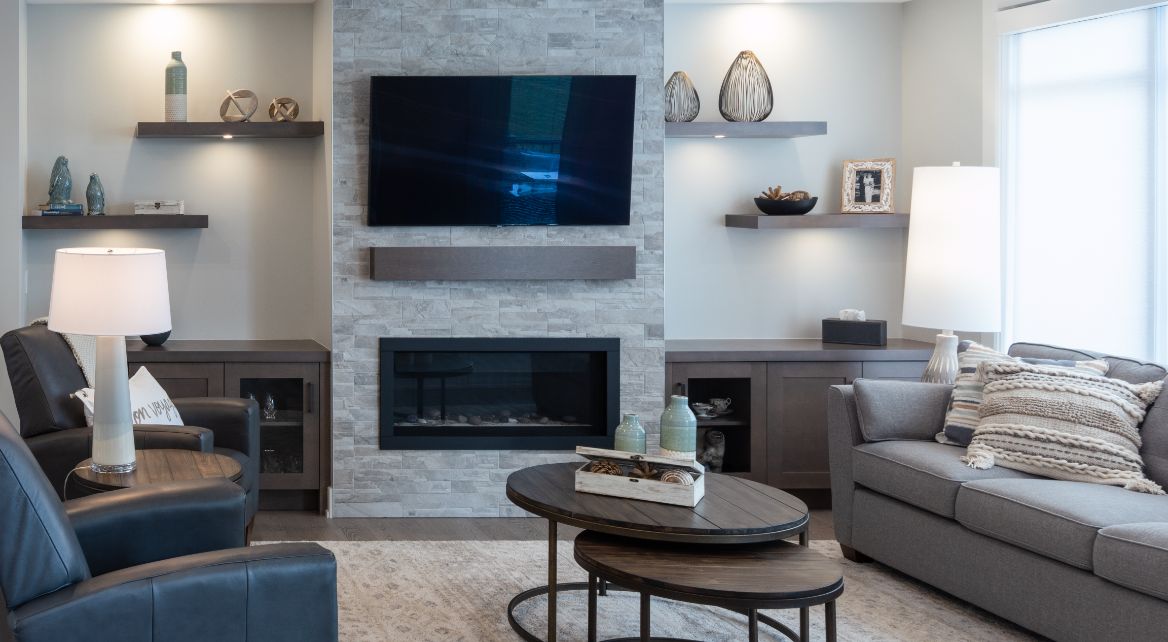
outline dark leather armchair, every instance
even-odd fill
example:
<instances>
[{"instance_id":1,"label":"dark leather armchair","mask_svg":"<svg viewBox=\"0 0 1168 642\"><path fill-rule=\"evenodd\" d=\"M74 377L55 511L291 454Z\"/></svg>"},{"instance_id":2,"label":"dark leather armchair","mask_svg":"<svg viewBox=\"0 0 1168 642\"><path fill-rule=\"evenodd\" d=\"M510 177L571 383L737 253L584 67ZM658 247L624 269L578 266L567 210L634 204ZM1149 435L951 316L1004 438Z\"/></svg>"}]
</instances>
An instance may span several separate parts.
<instances>
[{"instance_id":1,"label":"dark leather armchair","mask_svg":"<svg viewBox=\"0 0 1168 642\"><path fill-rule=\"evenodd\" d=\"M55 490L63 500L66 495L65 483L69 472L91 454L92 429L87 428L82 404L70 395L88 385L71 349L62 336L39 324L6 332L0 339L20 418L20 433ZM138 425L134 427L136 447L140 449L167 448L212 451L235 458L244 472L239 483L247 493L246 510L249 524L258 507L260 449L259 444L259 410L254 400L220 398L171 399L187 426L162 426Z\"/></svg>"},{"instance_id":2,"label":"dark leather armchair","mask_svg":"<svg viewBox=\"0 0 1168 642\"><path fill-rule=\"evenodd\" d=\"M19 642L88 642L95 640L138 642L337 640L336 563L332 553L316 544L285 544L242 548L246 498L242 489L224 479L174 483L115 491L61 503L30 451L5 418L0 417L0 575L0 593L7 616L0 626L0 640Z\"/></svg>"}]
</instances>

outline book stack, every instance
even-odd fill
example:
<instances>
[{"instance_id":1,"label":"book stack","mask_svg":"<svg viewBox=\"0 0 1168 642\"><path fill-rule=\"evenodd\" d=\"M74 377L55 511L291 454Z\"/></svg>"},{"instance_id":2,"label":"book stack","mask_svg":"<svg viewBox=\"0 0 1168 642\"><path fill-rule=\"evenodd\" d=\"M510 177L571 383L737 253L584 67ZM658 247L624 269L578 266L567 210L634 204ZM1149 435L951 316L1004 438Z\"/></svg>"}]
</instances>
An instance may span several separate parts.
<instances>
[{"instance_id":1,"label":"book stack","mask_svg":"<svg viewBox=\"0 0 1168 642\"><path fill-rule=\"evenodd\" d=\"M65 204L41 204L36 207L40 216L82 216L84 213L84 206L80 203L67 203Z\"/></svg>"}]
</instances>

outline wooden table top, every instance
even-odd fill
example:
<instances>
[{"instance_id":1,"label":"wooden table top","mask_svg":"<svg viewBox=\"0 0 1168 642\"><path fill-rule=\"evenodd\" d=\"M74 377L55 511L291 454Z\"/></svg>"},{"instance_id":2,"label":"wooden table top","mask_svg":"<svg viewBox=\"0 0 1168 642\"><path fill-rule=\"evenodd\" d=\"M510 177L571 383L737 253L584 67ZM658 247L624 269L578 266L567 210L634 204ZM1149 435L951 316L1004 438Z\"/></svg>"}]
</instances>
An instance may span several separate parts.
<instances>
[{"instance_id":1,"label":"wooden table top","mask_svg":"<svg viewBox=\"0 0 1168 642\"><path fill-rule=\"evenodd\" d=\"M230 457L213 453L174 449L135 450L137 467L132 473L98 473L89 468L92 458L81 462L74 475L81 486L97 491L107 491L159 483L216 478L226 478L232 481L238 481L242 475L242 470L238 462Z\"/></svg>"},{"instance_id":2,"label":"wooden table top","mask_svg":"<svg viewBox=\"0 0 1168 642\"><path fill-rule=\"evenodd\" d=\"M547 519L590 530L649 540L711 544L772 541L789 537L806 530L809 518L807 506L799 499L783 491L741 478L707 472L705 497L693 508L578 492L574 489L574 474L580 463L562 463L530 467L512 473L507 480L507 497L519 507Z\"/></svg>"},{"instance_id":3,"label":"wooden table top","mask_svg":"<svg viewBox=\"0 0 1168 642\"><path fill-rule=\"evenodd\" d=\"M782 608L771 604L803 600L815 604L833 600L843 589L843 576L841 566L826 556L790 542L770 542L731 546L705 546L697 544L664 544L585 531L575 538L574 558L585 570L625 588L697 602L719 599L742 602L741 608Z\"/></svg>"}]
</instances>

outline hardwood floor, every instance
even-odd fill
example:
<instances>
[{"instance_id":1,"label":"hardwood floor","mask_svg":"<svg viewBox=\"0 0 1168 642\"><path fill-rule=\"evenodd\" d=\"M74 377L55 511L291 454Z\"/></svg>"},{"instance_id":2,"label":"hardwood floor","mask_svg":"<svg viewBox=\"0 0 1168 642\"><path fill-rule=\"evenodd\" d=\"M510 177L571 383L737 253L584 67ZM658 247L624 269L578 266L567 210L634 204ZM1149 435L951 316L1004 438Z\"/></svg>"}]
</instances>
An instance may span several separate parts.
<instances>
[{"instance_id":1,"label":"hardwood floor","mask_svg":"<svg viewBox=\"0 0 1168 642\"><path fill-rule=\"evenodd\" d=\"M353 518L327 519L312 512L262 511L257 514L252 541L374 541L387 540L410 541L476 540L541 540L546 538L546 520L534 518ZM834 539L830 509L811 510L810 539ZM576 528L561 526L558 531L559 539L573 539L580 530Z\"/></svg>"}]
</instances>

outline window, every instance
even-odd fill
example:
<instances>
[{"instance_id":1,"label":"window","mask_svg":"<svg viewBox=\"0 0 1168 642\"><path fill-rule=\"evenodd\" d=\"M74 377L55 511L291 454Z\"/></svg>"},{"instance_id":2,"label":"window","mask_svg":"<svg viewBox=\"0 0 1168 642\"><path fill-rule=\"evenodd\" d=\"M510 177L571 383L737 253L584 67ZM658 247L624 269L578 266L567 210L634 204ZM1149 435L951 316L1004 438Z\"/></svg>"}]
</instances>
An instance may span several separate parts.
<instances>
[{"instance_id":1,"label":"window","mask_svg":"<svg viewBox=\"0 0 1168 642\"><path fill-rule=\"evenodd\" d=\"M1003 135L1005 303L1005 341L1037 341L1167 362L1168 295L1165 180L1168 164L1168 9L1159 6L1010 35L1004 41Z\"/></svg>"}]
</instances>

